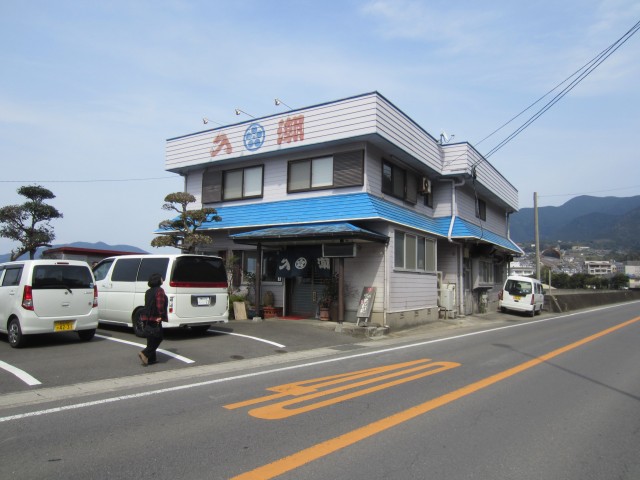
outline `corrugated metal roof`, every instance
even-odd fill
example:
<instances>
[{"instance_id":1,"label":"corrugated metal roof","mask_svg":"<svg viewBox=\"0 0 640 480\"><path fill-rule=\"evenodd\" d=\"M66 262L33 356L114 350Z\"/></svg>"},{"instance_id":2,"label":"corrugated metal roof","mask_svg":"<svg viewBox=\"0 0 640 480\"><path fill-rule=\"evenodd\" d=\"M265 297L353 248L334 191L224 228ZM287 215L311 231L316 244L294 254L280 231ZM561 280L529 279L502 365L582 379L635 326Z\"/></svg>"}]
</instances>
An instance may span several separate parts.
<instances>
[{"instance_id":1,"label":"corrugated metal roof","mask_svg":"<svg viewBox=\"0 0 640 480\"><path fill-rule=\"evenodd\" d=\"M220 207L215 209L222 220L218 222L205 222L198 230L221 230L243 228L264 228L282 226L292 227L300 225L381 220L419 230L438 236L447 238L451 217L431 218L378 197L363 192L352 194L322 196L300 199ZM519 247L510 240L471 223L456 217L452 234L453 239L475 239L488 242L518 253L522 253Z\"/></svg>"}]
</instances>

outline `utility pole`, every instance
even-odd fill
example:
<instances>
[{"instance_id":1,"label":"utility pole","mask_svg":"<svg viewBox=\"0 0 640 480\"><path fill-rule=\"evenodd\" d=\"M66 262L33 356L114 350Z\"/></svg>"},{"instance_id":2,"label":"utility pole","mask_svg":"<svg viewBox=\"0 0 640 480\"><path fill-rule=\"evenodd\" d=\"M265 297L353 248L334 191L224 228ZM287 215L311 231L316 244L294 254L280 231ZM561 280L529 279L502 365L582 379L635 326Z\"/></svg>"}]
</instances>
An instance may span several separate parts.
<instances>
[{"instance_id":1,"label":"utility pole","mask_svg":"<svg viewBox=\"0 0 640 480\"><path fill-rule=\"evenodd\" d=\"M536 273L536 277L539 281L541 279L540 258L539 235L538 209L538 203L537 192L534 192L533 200L534 202L534 219L535 241L535 251Z\"/></svg>"}]
</instances>

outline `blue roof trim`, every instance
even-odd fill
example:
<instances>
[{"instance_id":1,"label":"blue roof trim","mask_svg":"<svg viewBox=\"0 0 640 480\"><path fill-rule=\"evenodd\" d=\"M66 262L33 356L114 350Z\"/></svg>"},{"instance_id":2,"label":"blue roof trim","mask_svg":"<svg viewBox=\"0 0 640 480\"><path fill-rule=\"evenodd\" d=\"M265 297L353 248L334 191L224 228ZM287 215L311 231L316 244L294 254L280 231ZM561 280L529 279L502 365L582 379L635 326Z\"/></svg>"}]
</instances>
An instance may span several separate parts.
<instances>
[{"instance_id":1,"label":"blue roof trim","mask_svg":"<svg viewBox=\"0 0 640 480\"><path fill-rule=\"evenodd\" d=\"M367 193L362 192L351 194L322 196L291 200L219 207L215 209L222 220L218 222L205 222L198 230L222 230L242 228L265 228L283 226L290 227L295 225L322 224L371 220L382 220L415 229L446 238L448 234L451 217L430 218L414 211ZM476 239L488 242L518 253L523 252L516 244L506 238L456 217L451 238L460 239ZM156 233L166 233L157 229Z\"/></svg>"},{"instance_id":2,"label":"blue roof trim","mask_svg":"<svg viewBox=\"0 0 640 480\"><path fill-rule=\"evenodd\" d=\"M484 229L477 225L473 224L458 217L456 217L452 233L452 238L468 239L473 238L491 243L502 247L520 254L524 254L521 248L511 240L488 230Z\"/></svg>"}]
</instances>

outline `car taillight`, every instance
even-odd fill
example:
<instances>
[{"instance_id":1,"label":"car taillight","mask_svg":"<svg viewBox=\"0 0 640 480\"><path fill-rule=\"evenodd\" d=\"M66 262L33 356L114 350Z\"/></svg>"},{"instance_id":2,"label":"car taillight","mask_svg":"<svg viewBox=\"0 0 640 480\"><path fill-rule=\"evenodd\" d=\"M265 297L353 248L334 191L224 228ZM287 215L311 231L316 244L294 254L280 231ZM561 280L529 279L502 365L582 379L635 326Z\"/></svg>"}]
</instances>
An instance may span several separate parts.
<instances>
[{"instance_id":1,"label":"car taillight","mask_svg":"<svg viewBox=\"0 0 640 480\"><path fill-rule=\"evenodd\" d=\"M23 290L22 307L27 310L33 311L34 309L32 290L32 287L28 285L25 285Z\"/></svg>"},{"instance_id":2,"label":"car taillight","mask_svg":"<svg viewBox=\"0 0 640 480\"><path fill-rule=\"evenodd\" d=\"M168 313L174 313L174 298L173 296L169 296L168 301Z\"/></svg>"},{"instance_id":3,"label":"car taillight","mask_svg":"<svg viewBox=\"0 0 640 480\"><path fill-rule=\"evenodd\" d=\"M501 300L503 300L503 290L500 290L498 295L498 299Z\"/></svg>"},{"instance_id":4,"label":"car taillight","mask_svg":"<svg viewBox=\"0 0 640 480\"><path fill-rule=\"evenodd\" d=\"M97 287L98 286L94 285L93 290L94 294L93 299L93 308L99 307L98 306L98 292Z\"/></svg>"}]
</instances>

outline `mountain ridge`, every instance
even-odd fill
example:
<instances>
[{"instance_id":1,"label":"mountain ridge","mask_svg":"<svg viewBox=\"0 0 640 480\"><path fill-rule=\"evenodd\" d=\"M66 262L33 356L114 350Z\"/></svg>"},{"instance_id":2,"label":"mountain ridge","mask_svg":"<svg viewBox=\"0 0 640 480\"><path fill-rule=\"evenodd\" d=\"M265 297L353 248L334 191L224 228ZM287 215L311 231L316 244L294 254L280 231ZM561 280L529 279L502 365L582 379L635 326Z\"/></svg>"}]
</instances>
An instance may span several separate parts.
<instances>
[{"instance_id":1,"label":"mountain ridge","mask_svg":"<svg viewBox=\"0 0 640 480\"><path fill-rule=\"evenodd\" d=\"M602 248L640 248L640 196L624 197L596 197L584 195L572 199L560 206L538 208L539 235L541 243L575 242L582 243L589 243ZM510 216L510 231L511 239L518 243L534 242L534 208L524 208Z\"/></svg>"}]
</instances>

